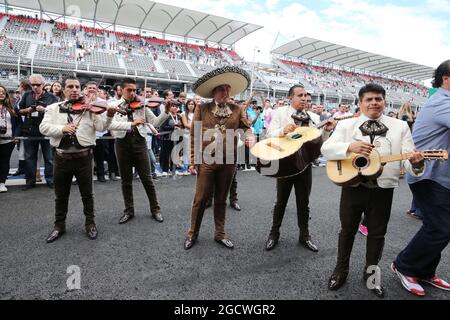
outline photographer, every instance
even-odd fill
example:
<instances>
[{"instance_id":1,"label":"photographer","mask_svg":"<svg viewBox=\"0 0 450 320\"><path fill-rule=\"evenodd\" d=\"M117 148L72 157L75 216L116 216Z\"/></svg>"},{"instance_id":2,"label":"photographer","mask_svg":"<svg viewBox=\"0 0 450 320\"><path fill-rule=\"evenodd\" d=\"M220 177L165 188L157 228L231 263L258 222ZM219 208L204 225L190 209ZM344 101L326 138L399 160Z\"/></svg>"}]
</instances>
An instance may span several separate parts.
<instances>
[{"instance_id":1,"label":"photographer","mask_svg":"<svg viewBox=\"0 0 450 320\"><path fill-rule=\"evenodd\" d=\"M10 157L17 141L10 139L20 134L20 130L21 118L16 113L13 107L7 90L4 86L0 85L0 193L7 192L7 189L5 185L6 180L10 167Z\"/></svg>"},{"instance_id":2,"label":"photographer","mask_svg":"<svg viewBox=\"0 0 450 320\"><path fill-rule=\"evenodd\" d=\"M22 129L22 136L33 138L29 140L24 140L25 160L25 167L26 185L22 190L26 191L36 186L36 177L37 155L40 144L45 162L45 178L48 187L53 188L53 158L52 149L48 140L44 140L44 137L39 130L39 126L42 121L47 106L57 102L57 98L52 94L43 90L44 82L42 75L36 74L30 75L30 83L32 87L32 91L26 92L23 96L19 104L19 114L25 117Z\"/></svg>"}]
</instances>

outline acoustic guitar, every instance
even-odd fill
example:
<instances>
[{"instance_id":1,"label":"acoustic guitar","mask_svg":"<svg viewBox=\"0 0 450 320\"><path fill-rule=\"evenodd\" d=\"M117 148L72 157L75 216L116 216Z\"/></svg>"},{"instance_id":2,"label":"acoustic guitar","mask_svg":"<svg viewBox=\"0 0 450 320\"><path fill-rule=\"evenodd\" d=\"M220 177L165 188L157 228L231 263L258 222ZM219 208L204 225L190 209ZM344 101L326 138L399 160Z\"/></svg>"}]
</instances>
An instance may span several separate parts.
<instances>
[{"instance_id":1,"label":"acoustic guitar","mask_svg":"<svg viewBox=\"0 0 450 320\"><path fill-rule=\"evenodd\" d=\"M257 159L256 169L261 175L278 178L286 178L300 173L306 169L309 164L320 156L320 150L322 143L321 132L318 130L327 124L329 120L334 120L338 121L354 117L352 115L335 119L328 119L321 122L313 127L298 127L292 132L284 136L269 138L262 140L253 146L250 151ZM296 119L297 115L292 115L292 118Z\"/></svg>"},{"instance_id":2,"label":"acoustic guitar","mask_svg":"<svg viewBox=\"0 0 450 320\"><path fill-rule=\"evenodd\" d=\"M350 186L360 182L374 180L379 177L382 173L384 165L389 162L407 160L411 153L406 153L395 155L389 155L381 156L376 150L372 150L370 156L353 153L351 155L348 159L342 160L327 160L326 170L327 174L331 181L340 186ZM425 160L448 160L448 152L445 150L426 150L420 152Z\"/></svg>"}]
</instances>

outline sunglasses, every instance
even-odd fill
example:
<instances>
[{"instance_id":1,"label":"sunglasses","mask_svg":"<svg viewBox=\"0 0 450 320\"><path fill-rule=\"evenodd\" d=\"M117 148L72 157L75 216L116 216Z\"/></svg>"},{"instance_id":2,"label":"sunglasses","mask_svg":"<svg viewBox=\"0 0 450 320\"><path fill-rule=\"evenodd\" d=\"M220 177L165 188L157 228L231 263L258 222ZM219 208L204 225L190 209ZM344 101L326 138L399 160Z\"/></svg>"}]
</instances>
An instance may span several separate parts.
<instances>
[{"instance_id":1,"label":"sunglasses","mask_svg":"<svg viewBox=\"0 0 450 320\"><path fill-rule=\"evenodd\" d=\"M42 84L31 84L32 87L38 87L44 85Z\"/></svg>"}]
</instances>

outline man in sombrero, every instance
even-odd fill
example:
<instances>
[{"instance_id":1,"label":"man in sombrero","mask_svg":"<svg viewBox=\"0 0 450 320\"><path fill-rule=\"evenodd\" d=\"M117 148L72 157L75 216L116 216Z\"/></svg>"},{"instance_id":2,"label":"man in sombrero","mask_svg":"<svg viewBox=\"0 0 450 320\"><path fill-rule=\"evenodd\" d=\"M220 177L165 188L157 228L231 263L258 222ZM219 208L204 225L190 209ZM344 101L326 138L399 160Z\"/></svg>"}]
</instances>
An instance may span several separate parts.
<instances>
[{"instance_id":1,"label":"man in sombrero","mask_svg":"<svg viewBox=\"0 0 450 320\"><path fill-rule=\"evenodd\" d=\"M207 73L193 84L193 89L195 93L204 98L212 98L212 102L206 103L195 109L192 128L190 132L191 142L190 172L197 175L196 190L192 206L191 225L183 247L188 250L195 244L198 237L202 219L211 190L214 190L214 207L215 241L231 250L234 246L227 236L224 229L225 222L226 200L236 168L237 144L240 130L246 145L252 146L255 140L245 116L245 112L237 105L229 102L231 97L245 91L250 83L250 78L247 72L237 67L231 66L226 66Z\"/></svg>"}]
</instances>

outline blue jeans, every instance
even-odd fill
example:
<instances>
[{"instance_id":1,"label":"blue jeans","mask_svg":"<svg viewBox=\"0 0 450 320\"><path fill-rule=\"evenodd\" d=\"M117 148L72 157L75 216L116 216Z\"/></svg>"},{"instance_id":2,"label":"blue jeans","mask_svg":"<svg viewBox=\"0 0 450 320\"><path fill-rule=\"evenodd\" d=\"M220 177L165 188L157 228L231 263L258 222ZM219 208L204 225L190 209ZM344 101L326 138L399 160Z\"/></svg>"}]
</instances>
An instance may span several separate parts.
<instances>
[{"instance_id":1,"label":"blue jeans","mask_svg":"<svg viewBox=\"0 0 450 320\"><path fill-rule=\"evenodd\" d=\"M35 185L36 181L37 156L40 144L45 164L45 169L44 171L46 183L49 184L53 183L53 150L50 144L49 140L24 140L25 162L25 167L26 185Z\"/></svg>"},{"instance_id":2,"label":"blue jeans","mask_svg":"<svg viewBox=\"0 0 450 320\"><path fill-rule=\"evenodd\" d=\"M450 242L450 190L431 180L423 180L410 185L416 204L421 210L423 217L423 225L407 246L397 257L395 261L395 265L399 272L408 276L425 279L434 277L436 270L441 258L441 253Z\"/></svg>"},{"instance_id":3,"label":"blue jeans","mask_svg":"<svg viewBox=\"0 0 450 320\"><path fill-rule=\"evenodd\" d=\"M156 158L154 154L152 148L148 149L148 154L150 162L151 168L151 174L155 174L156 168Z\"/></svg>"}]
</instances>

